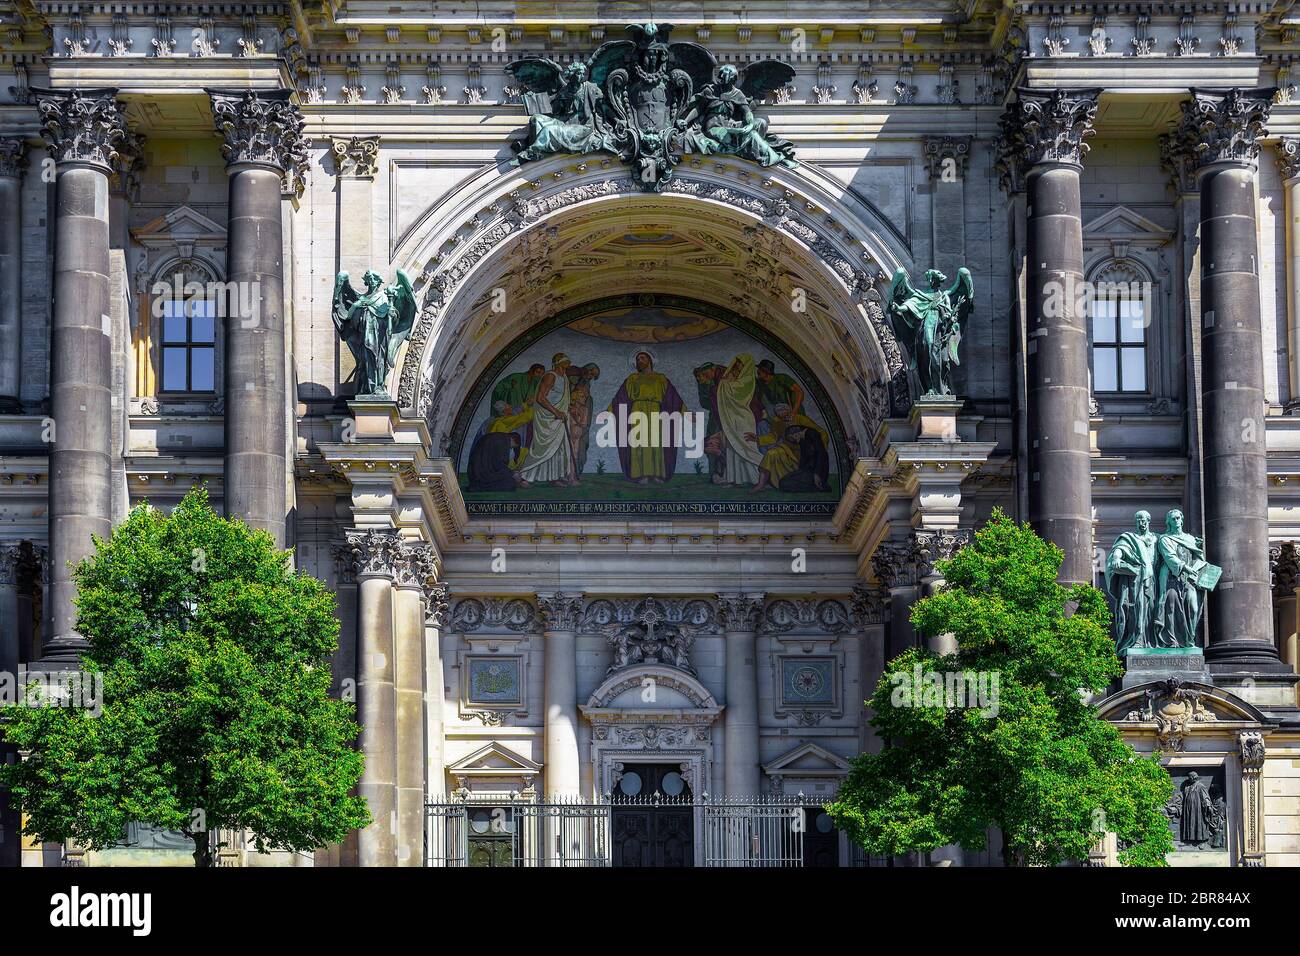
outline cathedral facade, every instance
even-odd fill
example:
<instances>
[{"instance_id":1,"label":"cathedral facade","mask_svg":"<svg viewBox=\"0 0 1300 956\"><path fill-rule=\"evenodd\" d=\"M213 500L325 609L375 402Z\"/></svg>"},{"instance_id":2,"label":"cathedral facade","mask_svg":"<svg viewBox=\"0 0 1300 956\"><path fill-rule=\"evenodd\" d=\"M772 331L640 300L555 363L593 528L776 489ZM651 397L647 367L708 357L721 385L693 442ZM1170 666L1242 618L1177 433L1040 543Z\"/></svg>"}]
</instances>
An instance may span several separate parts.
<instances>
[{"instance_id":1,"label":"cathedral facade","mask_svg":"<svg viewBox=\"0 0 1300 956\"><path fill-rule=\"evenodd\" d=\"M1062 579L1113 589L1112 545L1146 511L1152 534L1177 526L1209 575L1182 638L1131 632L1126 677L1095 703L1139 751L1164 753L1180 806L1204 806L1205 819L1176 830L1175 864L1233 866L1300 865L1300 711L1297 707L1300 477L1300 17L1286 4L828 2L507 2L320 0L208 5L0 3L0 341L0 672L73 665L80 650L69 569L138 502L168 507L201 482L219 509L268 532L336 593L342 626L334 689L357 702L372 827L314 856L259 855L232 834L221 854L228 865L870 864L821 813L856 754L880 748L864 705L888 660L917 642L908 609L944 583L936 568L1000 507L1063 548ZM31 866L189 861L166 834L140 832L106 852L0 842L0 863ZM801 820L797 845L754 835L792 814ZM910 863L990 864L995 855L954 851ZM1113 837L1087 863L1115 864Z\"/></svg>"}]
</instances>

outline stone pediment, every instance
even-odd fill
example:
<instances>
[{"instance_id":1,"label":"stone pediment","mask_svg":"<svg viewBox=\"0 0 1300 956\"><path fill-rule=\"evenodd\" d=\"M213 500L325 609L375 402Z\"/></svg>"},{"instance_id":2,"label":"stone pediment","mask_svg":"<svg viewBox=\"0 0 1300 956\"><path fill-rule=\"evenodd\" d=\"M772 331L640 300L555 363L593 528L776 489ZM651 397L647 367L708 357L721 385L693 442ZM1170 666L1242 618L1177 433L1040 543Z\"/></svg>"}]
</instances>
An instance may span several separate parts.
<instances>
[{"instance_id":1,"label":"stone pediment","mask_svg":"<svg viewBox=\"0 0 1300 956\"><path fill-rule=\"evenodd\" d=\"M447 766L447 771L462 787L474 780L492 780L498 782L520 781L525 787L542 772L542 765L513 751L498 742L494 741Z\"/></svg>"},{"instance_id":2,"label":"stone pediment","mask_svg":"<svg viewBox=\"0 0 1300 956\"><path fill-rule=\"evenodd\" d=\"M1153 221L1122 205L1116 205L1083 226L1083 234L1085 241L1102 240L1126 240L1132 242L1143 241L1161 243L1171 238L1171 232Z\"/></svg>"},{"instance_id":3,"label":"stone pediment","mask_svg":"<svg viewBox=\"0 0 1300 956\"><path fill-rule=\"evenodd\" d=\"M1171 678L1136 685L1104 699L1097 704L1099 716L1122 726L1150 728L1155 735L1158 749L1168 752L1184 751L1187 736L1198 733L1235 732L1245 727L1273 726L1273 722L1259 709L1236 695L1206 683Z\"/></svg>"},{"instance_id":4,"label":"stone pediment","mask_svg":"<svg viewBox=\"0 0 1300 956\"><path fill-rule=\"evenodd\" d=\"M186 239L196 242L210 243L224 240L226 236L225 227L188 206L182 205L132 231L134 237L143 244L149 245L151 240L164 240L173 242Z\"/></svg>"},{"instance_id":5,"label":"stone pediment","mask_svg":"<svg viewBox=\"0 0 1300 956\"><path fill-rule=\"evenodd\" d=\"M628 667L608 676L593 693L582 710L591 719L623 713L635 713L643 717L657 713L678 715L689 714L706 717L711 721L722 709L711 694L695 676L673 667L657 664Z\"/></svg>"},{"instance_id":6,"label":"stone pediment","mask_svg":"<svg viewBox=\"0 0 1300 956\"><path fill-rule=\"evenodd\" d=\"M808 742L791 750L763 766L764 772L770 776L787 776L803 778L832 776L837 777L843 776L850 768L847 761L815 743Z\"/></svg>"}]
</instances>

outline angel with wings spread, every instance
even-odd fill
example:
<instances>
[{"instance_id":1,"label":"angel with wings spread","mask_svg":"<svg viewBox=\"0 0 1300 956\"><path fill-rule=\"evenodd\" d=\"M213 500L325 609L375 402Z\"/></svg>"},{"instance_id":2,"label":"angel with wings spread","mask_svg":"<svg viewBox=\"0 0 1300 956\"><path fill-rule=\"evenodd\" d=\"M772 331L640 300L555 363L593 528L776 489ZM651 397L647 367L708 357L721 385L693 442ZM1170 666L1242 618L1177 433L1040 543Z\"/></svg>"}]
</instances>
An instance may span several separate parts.
<instances>
[{"instance_id":1,"label":"angel with wings spread","mask_svg":"<svg viewBox=\"0 0 1300 956\"><path fill-rule=\"evenodd\" d=\"M925 292L912 287L906 269L898 268L892 280L887 307L890 324L898 341L908 353L910 367L918 376L922 397L952 396L951 369L959 363L959 347L965 325L974 307L973 285L969 269L959 268L956 281L950 288L942 288L948 277L938 270L930 268L925 275L931 291Z\"/></svg>"},{"instance_id":2,"label":"angel with wings spread","mask_svg":"<svg viewBox=\"0 0 1300 956\"><path fill-rule=\"evenodd\" d=\"M357 373L357 395L362 396L387 396L386 382L402 343L409 337L416 313L416 303L412 284L408 274L398 268L396 283L385 288L381 274L369 269L364 276L365 292L361 294L351 287L348 272L340 272L336 278L332 315L338 334L348 345L356 361Z\"/></svg>"},{"instance_id":3,"label":"angel with wings spread","mask_svg":"<svg viewBox=\"0 0 1300 956\"><path fill-rule=\"evenodd\" d=\"M525 89L525 103L530 115L527 139L511 144L517 147L516 162L530 162L555 153L585 153L611 149L610 138L603 111L604 95L599 85L589 80L587 63L577 61L564 68L549 58L527 58L508 65L506 69Z\"/></svg>"},{"instance_id":4,"label":"angel with wings spread","mask_svg":"<svg viewBox=\"0 0 1300 956\"><path fill-rule=\"evenodd\" d=\"M733 154L766 167L778 164L794 165L794 145L769 133L767 119L755 116L752 107L753 102L764 98L774 90L783 87L793 79L796 71L788 65L771 59L749 64L742 72L729 63L719 68L716 82L704 85L689 110L677 123L686 133L686 152ZM698 119L698 131L691 130L691 124Z\"/></svg>"}]
</instances>

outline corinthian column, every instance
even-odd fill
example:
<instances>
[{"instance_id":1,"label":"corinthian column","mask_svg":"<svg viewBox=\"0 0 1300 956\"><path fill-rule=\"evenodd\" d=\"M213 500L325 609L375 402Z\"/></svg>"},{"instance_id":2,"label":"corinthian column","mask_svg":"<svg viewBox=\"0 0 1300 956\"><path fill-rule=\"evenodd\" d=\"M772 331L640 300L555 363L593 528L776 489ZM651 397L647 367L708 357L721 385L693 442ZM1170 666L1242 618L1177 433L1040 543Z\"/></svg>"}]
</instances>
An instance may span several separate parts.
<instances>
[{"instance_id":1,"label":"corinthian column","mask_svg":"<svg viewBox=\"0 0 1300 956\"><path fill-rule=\"evenodd\" d=\"M424 609L425 588L435 575L437 566L434 551L426 542L403 543L398 561L394 599L394 667L397 823L397 862L399 866L422 866L425 752L424 677L425 614Z\"/></svg>"},{"instance_id":2,"label":"corinthian column","mask_svg":"<svg viewBox=\"0 0 1300 956\"><path fill-rule=\"evenodd\" d=\"M718 595L720 619L725 631L725 677L726 695L724 721L724 797L758 797L760 780L759 715L758 703L756 634L765 596L759 593L734 593Z\"/></svg>"},{"instance_id":3,"label":"corinthian column","mask_svg":"<svg viewBox=\"0 0 1300 956\"><path fill-rule=\"evenodd\" d=\"M449 608L448 588L444 585L432 585L425 590L425 698L426 720L426 790L431 800L443 799L445 792L445 770L443 716L444 692L444 678L440 647L442 630L447 624Z\"/></svg>"},{"instance_id":4,"label":"corinthian column","mask_svg":"<svg viewBox=\"0 0 1300 956\"><path fill-rule=\"evenodd\" d=\"M1200 189L1202 386L1203 424L1204 533L1209 561L1224 568L1221 580L1209 600L1209 636L1206 655L1212 673L1282 669L1273 640L1268 524L1267 459L1264 413L1264 382L1254 182L1259 146L1270 108L1271 90L1230 90L1223 92L1196 91L1185 103L1177 135L1197 169Z\"/></svg>"},{"instance_id":5,"label":"corinthian column","mask_svg":"<svg viewBox=\"0 0 1300 956\"><path fill-rule=\"evenodd\" d=\"M397 777L394 624L393 584L402 544L396 531L354 531L346 533L358 584L357 710L360 727L360 746L366 762L358 791L366 800L373 822L358 835L358 866L392 866L397 864Z\"/></svg>"},{"instance_id":6,"label":"corinthian column","mask_svg":"<svg viewBox=\"0 0 1300 956\"><path fill-rule=\"evenodd\" d=\"M17 414L22 412L20 397L22 354L21 341L22 289L21 218L21 199L22 177L27 165L26 142L20 138L0 138L0 414Z\"/></svg>"},{"instance_id":7,"label":"corinthian column","mask_svg":"<svg viewBox=\"0 0 1300 956\"><path fill-rule=\"evenodd\" d=\"M544 741L545 791L547 798L577 796L580 786L580 771L577 730L576 629L581 609L581 595L554 592L537 594L537 606L543 625L544 659Z\"/></svg>"},{"instance_id":8,"label":"corinthian column","mask_svg":"<svg viewBox=\"0 0 1300 956\"><path fill-rule=\"evenodd\" d=\"M127 133L123 116L112 89L60 91L36 90L43 131L56 166L55 243L50 388L54 441L50 456L49 536L51 551L50 640L44 644L46 662L75 663L86 642L75 631L76 616L71 566L94 551L92 536L107 537L111 530L111 335L109 269L109 176L118 144Z\"/></svg>"},{"instance_id":9,"label":"corinthian column","mask_svg":"<svg viewBox=\"0 0 1300 956\"><path fill-rule=\"evenodd\" d=\"M227 279L235 293L224 309L225 465L225 512L272 534L278 546L284 545L286 513L286 389L283 238L280 206L283 176L305 158L302 115L290 100L290 90L229 92L209 91L217 130L222 137L229 179Z\"/></svg>"},{"instance_id":10,"label":"corinthian column","mask_svg":"<svg viewBox=\"0 0 1300 956\"><path fill-rule=\"evenodd\" d=\"M1289 389L1290 398L1287 404L1288 414L1300 414L1300 137L1283 137L1278 144L1278 168L1283 183L1286 253L1286 278L1288 327Z\"/></svg>"},{"instance_id":11,"label":"corinthian column","mask_svg":"<svg viewBox=\"0 0 1300 956\"><path fill-rule=\"evenodd\" d=\"M1092 530L1089 437L1089 370L1086 314L1080 314L1077 304L1083 290L1080 179L1081 163L1097 108L1098 90L1036 91L1022 88L1002 119L1003 158L1023 175L1027 194L1026 362L1029 520L1039 535L1061 547L1065 556L1060 573L1062 582L1092 582Z\"/></svg>"}]
</instances>

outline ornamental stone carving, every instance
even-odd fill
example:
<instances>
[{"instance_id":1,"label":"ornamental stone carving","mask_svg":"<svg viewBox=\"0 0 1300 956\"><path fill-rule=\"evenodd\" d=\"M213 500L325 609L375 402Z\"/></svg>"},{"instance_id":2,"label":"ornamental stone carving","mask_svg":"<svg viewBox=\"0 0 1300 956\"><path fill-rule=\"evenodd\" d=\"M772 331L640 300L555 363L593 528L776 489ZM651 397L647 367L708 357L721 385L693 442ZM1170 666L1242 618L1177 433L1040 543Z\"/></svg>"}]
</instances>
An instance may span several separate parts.
<instances>
[{"instance_id":1,"label":"ornamental stone carving","mask_svg":"<svg viewBox=\"0 0 1300 956\"><path fill-rule=\"evenodd\" d=\"M1300 137L1290 136L1280 138L1277 146L1280 177L1285 181L1300 177Z\"/></svg>"},{"instance_id":2,"label":"ornamental stone carving","mask_svg":"<svg viewBox=\"0 0 1300 956\"><path fill-rule=\"evenodd\" d=\"M346 534L345 556L350 556L351 571L358 578L372 576L394 577L402 557L403 541L396 530L348 530Z\"/></svg>"},{"instance_id":3,"label":"ornamental stone carving","mask_svg":"<svg viewBox=\"0 0 1300 956\"><path fill-rule=\"evenodd\" d=\"M1296 589L1300 586L1300 554L1295 541L1287 541L1270 547L1269 554L1274 598L1279 599L1294 598Z\"/></svg>"},{"instance_id":4,"label":"ornamental stone carving","mask_svg":"<svg viewBox=\"0 0 1300 956\"><path fill-rule=\"evenodd\" d=\"M435 549L427 542L411 542L403 541L397 553L394 568L395 584L400 587L424 589L436 576L439 563Z\"/></svg>"},{"instance_id":5,"label":"ornamental stone carving","mask_svg":"<svg viewBox=\"0 0 1300 956\"><path fill-rule=\"evenodd\" d=\"M380 138L376 136L356 136L347 138L341 137L332 138L331 151L334 160L336 172L340 177L367 179L373 178L377 173Z\"/></svg>"},{"instance_id":6,"label":"ornamental stone carving","mask_svg":"<svg viewBox=\"0 0 1300 956\"><path fill-rule=\"evenodd\" d=\"M582 594L558 592L537 594L537 607L544 631L571 631L576 629L582 610Z\"/></svg>"},{"instance_id":7,"label":"ornamental stone carving","mask_svg":"<svg viewBox=\"0 0 1300 956\"><path fill-rule=\"evenodd\" d=\"M449 612L450 608L448 587L444 584L429 584L424 587L425 603L425 622L427 626L441 629L445 627L449 619Z\"/></svg>"},{"instance_id":8,"label":"ornamental stone carving","mask_svg":"<svg viewBox=\"0 0 1300 956\"><path fill-rule=\"evenodd\" d=\"M1242 779L1242 809L1243 829L1242 852L1240 862L1241 866L1258 867L1264 866L1266 862L1264 842L1264 812L1262 786L1262 774L1266 753L1263 735L1256 731L1244 731L1238 737Z\"/></svg>"},{"instance_id":9,"label":"ornamental stone carving","mask_svg":"<svg viewBox=\"0 0 1300 956\"><path fill-rule=\"evenodd\" d=\"M1232 163L1251 166L1256 165L1260 149L1260 139L1268 133L1266 128L1274 92L1272 88L1243 90L1234 88L1224 91L1193 90L1191 99L1183 101L1181 119L1174 135L1180 142L1182 153L1190 157L1198 169L1217 163Z\"/></svg>"},{"instance_id":10,"label":"ornamental stone carving","mask_svg":"<svg viewBox=\"0 0 1300 956\"><path fill-rule=\"evenodd\" d=\"M719 621L724 630L728 632L752 632L757 631L762 614L764 595L757 593L731 593L718 595Z\"/></svg>"},{"instance_id":11,"label":"ornamental stone carving","mask_svg":"<svg viewBox=\"0 0 1300 956\"><path fill-rule=\"evenodd\" d=\"M89 163L111 169L117 157L117 147L127 133L124 115L113 88L57 91L34 88L43 134L52 157L59 163L76 162Z\"/></svg>"},{"instance_id":12,"label":"ornamental stone carving","mask_svg":"<svg viewBox=\"0 0 1300 956\"><path fill-rule=\"evenodd\" d=\"M888 540L880 542L872 556L872 565L875 576L887 590L916 585L920 579L920 559L915 540L905 539L903 540Z\"/></svg>"},{"instance_id":13,"label":"ornamental stone carving","mask_svg":"<svg viewBox=\"0 0 1300 956\"><path fill-rule=\"evenodd\" d=\"M764 610L762 618L762 629L765 633L814 632L836 635L851 631L853 624L849 610L841 600L815 599L777 599L769 602Z\"/></svg>"},{"instance_id":14,"label":"ornamental stone carving","mask_svg":"<svg viewBox=\"0 0 1300 956\"><path fill-rule=\"evenodd\" d=\"M20 542L10 544L0 544L0 586L14 586L18 584L20 572L26 559L25 550Z\"/></svg>"},{"instance_id":15,"label":"ornamental stone carving","mask_svg":"<svg viewBox=\"0 0 1300 956\"><path fill-rule=\"evenodd\" d=\"M1095 132L1093 125L1098 107L1099 89L1041 91L1018 88L1016 101L1002 114L999 144L999 167L1015 182L1019 182L1031 167L1041 164L1065 164L1080 165L1089 148L1084 139Z\"/></svg>"},{"instance_id":16,"label":"ornamental stone carving","mask_svg":"<svg viewBox=\"0 0 1300 956\"><path fill-rule=\"evenodd\" d=\"M964 178L969 161L973 136L927 136L922 138L923 154L931 182L942 181L959 181Z\"/></svg>"},{"instance_id":17,"label":"ornamental stone carving","mask_svg":"<svg viewBox=\"0 0 1300 956\"><path fill-rule=\"evenodd\" d=\"M483 631L500 631L528 632L534 630L538 622L538 616L532 604L524 598L468 598L457 601L451 614L450 621L452 630L464 633Z\"/></svg>"},{"instance_id":18,"label":"ornamental stone carving","mask_svg":"<svg viewBox=\"0 0 1300 956\"><path fill-rule=\"evenodd\" d=\"M27 145L22 138L6 138L0 140L0 177L9 178L21 178L28 164Z\"/></svg>"},{"instance_id":19,"label":"ornamental stone carving","mask_svg":"<svg viewBox=\"0 0 1300 956\"><path fill-rule=\"evenodd\" d=\"M862 629L870 625L883 624L885 612L888 606L888 596L881 589L864 585L855 585L849 604L852 618L855 628Z\"/></svg>"},{"instance_id":20,"label":"ornamental stone carving","mask_svg":"<svg viewBox=\"0 0 1300 956\"><path fill-rule=\"evenodd\" d=\"M579 626L582 632L603 634L612 649L613 657L607 675L630 666L658 664L694 674L695 670L688 657L697 633L713 633L717 628L717 614L709 602L699 599L659 599L650 597L638 600L596 599L583 612Z\"/></svg>"},{"instance_id":21,"label":"ornamental stone carving","mask_svg":"<svg viewBox=\"0 0 1300 956\"><path fill-rule=\"evenodd\" d=\"M270 165L284 173L304 167L307 162L307 144L303 134L304 120L296 105L290 99L293 91L285 90L258 91L248 90L240 92L209 91L211 100L216 132L223 137L222 152L228 165L247 163Z\"/></svg>"},{"instance_id":22,"label":"ornamental stone carving","mask_svg":"<svg viewBox=\"0 0 1300 956\"><path fill-rule=\"evenodd\" d=\"M935 562L950 560L962 549L973 543L973 531L969 529L955 529L953 530L918 530L914 532L921 572L923 577L935 574Z\"/></svg>"},{"instance_id":23,"label":"ornamental stone carving","mask_svg":"<svg viewBox=\"0 0 1300 956\"><path fill-rule=\"evenodd\" d=\"M1158 749L1168 752L1182 752L1192 723L1216 721L1218 716L1202 702L1203 691L1187 686L1180 678L1169 678L1158 683L1147 691L1144 708L1127 713L1125 721L1152 722L1157 726L1155 732Z\"/></svg>"}]
</instances>

